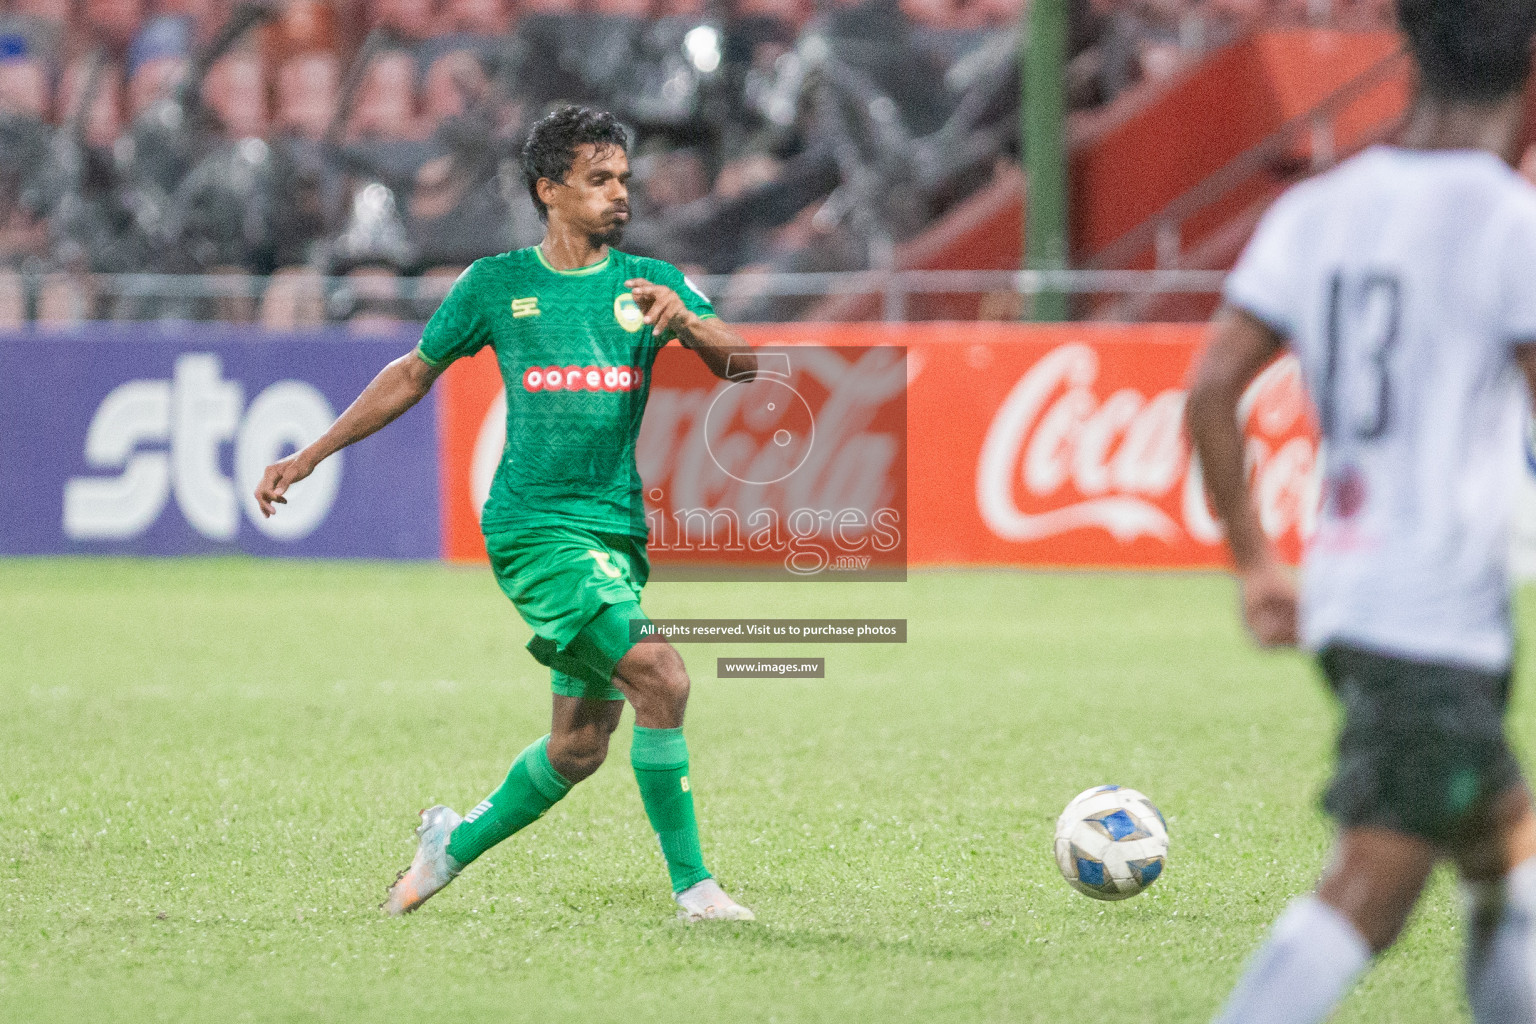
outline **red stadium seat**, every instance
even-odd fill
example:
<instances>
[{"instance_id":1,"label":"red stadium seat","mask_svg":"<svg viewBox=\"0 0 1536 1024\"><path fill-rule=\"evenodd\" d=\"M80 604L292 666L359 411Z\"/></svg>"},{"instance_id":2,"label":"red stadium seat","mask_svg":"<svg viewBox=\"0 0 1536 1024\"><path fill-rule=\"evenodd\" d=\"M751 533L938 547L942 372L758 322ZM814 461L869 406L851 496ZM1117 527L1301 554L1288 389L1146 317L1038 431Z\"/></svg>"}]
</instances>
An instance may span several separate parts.
<instances>
[{"instance_id":1,"label":"red stadium seat","mask_svg":"<svg viewBox=\"0 0 1536 1024\"><path fill-rule=\"evenodd\" d=\"M440 26L436 19L436 0L374 0L370 21L376 26L390 29L409 40L421 40L437 34Z\"/></svg>"},{"instance_id":2,"label":"red stadium seat","mask_svg":"<svg viewBox=\"0 0 1536 1024\"><path fill-rule=\"evenodd\" d=\"M467 268L460 266L436 266L422 272L418 281L414 305L417 319L427 319L437 308L452 286Z\"/></svg>"},{"instance_id":3,"label":"red stadium seat","mask_svg":"<svg viewBox=\"0 0 1536 1024\"><path fill-rule=\"evenodd\" d=\"M489 84L476 53L467 49L448 53L434 61L428 71L423 84L421 100L421 116L427 125L433 125L445 118L462 114L467 107L482 96Z\"/></svg>"},{"instance_id":4,"label":"red stadium seat","mask_svg":"<svg viewBox=\"0 0 1536 1024\"><path fill-rule=\"evenodd\" d=\"M944 29L965 28L974 24L974 19L962 11L962 4L957 0L901 0L900 7L905 16L915 24L928 28Z\"/></svg>"},{"instance_id":5,"label":"red stadium seat","mask_svg":"<svg viewBox=\"0 0 1536 1024\"><path fill-rule=\"evenodd\" d=\"M94 146L109 146L115 141L122 129L122 71L115 65L103 66L93 101L85 118L85 132L87 140ZM86 81L86 63L79 61L66 68L59 94L59 101L55 109L55 120L64 121L80 104Z\"/></svg>"},{"instance_id":6,"label":"red stadium seat","mask_svg":"<svg viewBox=\"0 0 1536 1024\"><path fill-rule=\"evenodd\" d=\"M1257 25L1270 15L1272 5L1271 0L1208 0L1202 10L1214 18L1244 26Z\"/></svg>"},{"instance_id":7,"label":"red stadium seat","mask_svg":"<svg viewBox=\"0 0 1536 1024\"><path fill-rule=\"evenodd\" d=\"M1026 6L1024 0L975 0L971 7L974 17L985 27L1004 27L1017 24L1023 15Z\"/></svg>"},{"instance_id":8,"label":"red stadium seat","mask_svg":"<svg viewBox=\"0 0 1536 1024\"><path fill-rule=\"evenodd\" d=\"M810 15L813 5L805 0L737 0L734 9L736 15L741 18L747 18L776 20L795 25L803 24Z\"/></svg>"},{"instance_id":9,"label":"red stadium seat","mask_svg":"<svg viewBox=\"0 0 1536 1024\"><path fill-rule=\"evenodd\" d=\"M126 47L135 35L144 16L144 0L82 0L81 20L95 38L102 39L115 46Z\"/></svg>"},{"instance_id":10,"label":"red stadium seat","mask_svg":"<svg viewBox=\"0 0 1536 1024\"><path fill-rule=\"evenodd\" d=\"M400 313L399 278L395 272L384 268L369 267L352 270L346 276L355 300L355 310L347 321L348 331L360 334L391 333L401 321Z\"/></svg>"},{"instance_id":11,"label":"red stadium seat","mask_svg":"<svg viewBox=\"0 0 1536 1024\"><path fill-rule=\"evenodd\" d=\"M135 72L128 88L128 106L130 120L137 118L151 105L158 100L169 97L176 85L186 74L188 62L185 58L162 57L145 61Z\"/></svg>"},{"instance_id":12,"label":"red stadium seat","mask_svg":"<svg viewBox=\"0 0 1536 1024\"><path fill-rule=\"evenodd\" d=\"M277 270L271 275L261 301L260 322L263 327L273 330L289 330L301 327L312 327L325 323L324 293L320 275L312 269L304 267L289 267Z\"/></svg>"},{"instance_id":13,"label":"red stadium seat","mask_svg":"<svg viewBox=\"0 0 1536 1024\"><path fill-rule=\"evenodd\" d=\"M260 136L266 132L269 120L266 84L260 59L251 53L231 53L222 58L211 68L203 88L203 96L209 107L217 114L231 137Z\"/></svg>"},{"instance_id":14,"label":"red stadium seat","mask_svg":"<svg viewBox=\"0 0 1536 1024\"><path fill-rule=\"evenodd\" d=\"M269 67L282 67L295 57L317 53L335 55L340 53L340 36L335 9L319 0L292 0L283 7L277 22L268 25L263 33L263 50Z\"/></svg>"},{"instance_id":15,"label":"red stadium seat","mask_svg":"<svg viewBox=\"0 0 1536 1024\"><path fill-rule=\"evenodd\" d=\"M230 279L241 279L246 285L246 294L222 294L212 301L209 312L212 318L221 322L240 323L253 323L257 318L257 307L254 292L250 290L251 276L249 271L240 266L216 266L208 268L208 275Z\"/></svg>"},{"instance_id":16,"label":"red stadium seat","mask_svg":"<svg viewBox=\"0 0 1536 1024\"><path fill-rule=\"evenodd\" d=\"M439 22L449 32L480 36L493 36L505 33L510 27L512 17L507 0L446 0Z\"/></svg>"},{"instance_id":17,"label":"red stadium seat","mask_svg":"<svg viewBox=\"0 0 1536 1024\"><path fill-rule=\"evenodd\" d=\"M564 15L580 13L581 5L577 0L520 0L518 12L522 15Z\"/></svg>"},{"instance_id":18,"label":"red stadium seat","mask_svg":"<svg viewBox=\"0 0 1536 1024\"><path fill-rule=\"evenodd\" d=\"M89 275L60 272L47 275L41 283L38 296L37 321L40 325L67 326L93 319L97 296L94 283Z\"/></svg>"},{"instance_id":19,"label":"red stadium seat","mask_svg":"<svg viewBox=\"0 0 1536 1024\"><path fill-rule=\"evenodd\" d=\"M26 322L26 295L25 282L18 272L7 269L0 269L0 329L16 329L24 326Z\"/></svg>"},{"instance_id":20,"label":"red stadium seat","mask_svg":"<svg viewBox=\"0 0 1536 1024\"><path fill-rule=\"evenodd\" d=\"M652 16L654 4L651 0L592 0L590 9L595 13L607 16L617 16L644 19Z\"/></svg>"},{"instance_id":21,"label":"red stadium seat","mask_svg":"<svg viewBox=\"0 0 1536 1024\"><path fill-rule=\"evenodd\" d=\"M281 66L276 77L276 101L275 122L279 129L303 138L317 140L323 137L337 106L340 73L337 59L329 54L311 53L292 58Z\"/></svg>"},{"instance_id":22,"label":"red stadium seat","mask_svg":"<svg viewBox=\"0 0 1536 1024\"><path fill-rule=\"evenodd\" d=\"M0 112L25 115L46 120L51 112L51 98L47 70L42 61L31 57L21 57L0 61Z\"/></svg>"},{"instance_id":23,"label":"red stadium seat","mask_svg":"<svg viewBox=\"0 0 1536 1024\"><path fill-rule=\"evenodd\" d=\"M708 0L657 0L656 7L656 15L662 17L702 17L708 13Z\"/></svg>"},{"instance_id":24,"label":"red stadium seat","mask_svg":"<svg viewBox=\"0 0 1536 1024\"><path fill-rule=\"evenodd\" d=\"M14 0L10 7L11 13L27 16L62 25L71 22L76 0Z\"/></svg>"},{"instance_id":25,"label":"red stadium seat","mask_svg":"<svg viewBox=\"0 0 1536 1024\"><path fill-rule=\"evenodd\" d=\"M347 137L352 140L408 140L422 137L416 111L415 87L416 69L414 58L403 50L382 52L371 62L358 89L356 105L348 125Z\"/></svg>"}]
</instances>

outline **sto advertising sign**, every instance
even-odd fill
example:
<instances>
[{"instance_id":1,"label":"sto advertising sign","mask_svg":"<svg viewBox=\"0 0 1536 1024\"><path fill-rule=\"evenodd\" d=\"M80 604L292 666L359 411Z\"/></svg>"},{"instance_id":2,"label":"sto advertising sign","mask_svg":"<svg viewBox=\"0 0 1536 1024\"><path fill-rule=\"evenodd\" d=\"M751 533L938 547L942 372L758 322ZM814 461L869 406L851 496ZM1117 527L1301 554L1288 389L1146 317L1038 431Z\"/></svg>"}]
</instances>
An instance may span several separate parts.
<instances>
[{"instance_id":1,"label":"sto advertising sign","mask_svg":"<svg viewBox=\"0 0 1536 1024\"><path fill-rule=\"evenodd\" d=\"M229 552L337 557L430 558L440 555L435 433L431 402L413 411L394 426L335 457L291 491L289 504L270 520L262 519L251 495L266 465L318 437L382 366L414 345L415 330L393 337L360 339L337 332L286 336L220 326L115 324L62 333L0 334L0 486L11 499L0 505L0 554L104 553L166 555Z\"/></svg>"}]
</instances>

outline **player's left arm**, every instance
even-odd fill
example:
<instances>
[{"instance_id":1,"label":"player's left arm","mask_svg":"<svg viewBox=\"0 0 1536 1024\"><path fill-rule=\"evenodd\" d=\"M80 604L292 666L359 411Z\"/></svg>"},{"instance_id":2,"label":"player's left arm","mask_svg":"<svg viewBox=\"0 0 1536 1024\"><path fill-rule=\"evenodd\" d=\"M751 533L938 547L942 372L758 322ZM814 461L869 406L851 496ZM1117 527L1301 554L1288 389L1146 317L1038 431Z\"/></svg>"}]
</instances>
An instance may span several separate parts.
<instances>
[{"instance_id":1,"label":"player's left arm","mask_svg":"<svg viewBox=\"0 0 1536 1024\"><path fill-rule=\"evenodd\" d=\"M1238 420L1238 406L1247 388L1268 363L1285 348L1285 339L1266 323L1242 309L1226 306L1213 323L1207 345L1195 368L1186 411L1187 429L1200 461L1206 487L1218 518L1222 521L1242 589L1245 620L1255 639L1263 646L1288 646L1297 643L1296 585L1289 570L1279 561L1262 529L1252 496L1245 464L1246 441Z\"/></svg>"},{"instance_id":2,"label":"player's left arm","mask_svg":"<svg viewBox=\"0 0 1536 1024\"><path fill-rule=\"evenodd\" d=\"M698 353L713 374L721 379L740 380L754 380L757 367L756 357L743 338L717 316L701 316L687 308L681 296L672 287L642 279L631 279L625 283L648 324L654 325L658 335L669 334L676 337L684 346Z\"/></svg>"}]
</instances>

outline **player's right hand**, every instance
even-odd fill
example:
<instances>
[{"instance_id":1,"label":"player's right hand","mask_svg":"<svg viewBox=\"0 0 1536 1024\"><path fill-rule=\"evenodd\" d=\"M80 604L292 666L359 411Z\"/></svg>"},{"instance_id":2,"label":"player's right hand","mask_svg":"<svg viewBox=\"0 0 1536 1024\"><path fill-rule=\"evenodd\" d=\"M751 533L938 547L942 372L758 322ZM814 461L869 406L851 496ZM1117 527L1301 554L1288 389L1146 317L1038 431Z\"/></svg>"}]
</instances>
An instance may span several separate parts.
<instances>
[{"instance_id":1,"label":"player's right hand","mask_svg":"<svg viewBox=\"0 0 1536 1024\"><path fill-rule=\"evenodd\" d=\"M1239 573L1245 622L1256 643L1265 648L1294 647L1298 642L1298 596L1296 582L1289 568L1270 558L1259 565Z\"/></svg>"},{"instance_id":2,"label":"player's right hand","mask_svg":"<svg viewBox=\"0 0 1536 1024\"><path fill-rule=\"evenodd\" d=\"M291 485L311 475L314 468L300 459L301 452L288 457L267 467L261 483L255 491L255 498L264 517L269 518L275 513L277 504L286 504L285 494Z\"/></svg>"}]
</instances>

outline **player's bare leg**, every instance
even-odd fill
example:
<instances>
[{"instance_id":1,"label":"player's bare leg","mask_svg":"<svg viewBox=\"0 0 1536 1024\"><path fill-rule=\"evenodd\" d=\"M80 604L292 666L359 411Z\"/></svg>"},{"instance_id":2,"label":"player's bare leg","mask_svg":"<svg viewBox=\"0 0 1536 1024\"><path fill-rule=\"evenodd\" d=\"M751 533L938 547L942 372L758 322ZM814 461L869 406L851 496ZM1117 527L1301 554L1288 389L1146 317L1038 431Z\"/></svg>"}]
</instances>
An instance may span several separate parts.
<instances>
[{"instance_id":1,"label":"player's bare leg","mask_svg":"<svg viewBox=\"0 0 1536 1024\"><path fill-rule=\"evenodd\" d=\"M1353 828L1340 832L1333 859L1316 893L1295 901L1276 922L1265 945L1256 954L1218 1019L1218 1024L1318 1024L1328 1017L1375 955L1390 946L1401 931L1437 859L1435 847L1420 839L1383 829Z\"/></svg>"},{"instance_id":2,"label":"player's bare leg","mask_svg":"<svg viewBox=\"0 0 1536 1024\"><path fill-rule=\"evenodd\" d=\"M682 727L691 683L681 658L668 643L649 640L636 645L616 664L613 681L635 708L635 739L632 748L632 761L646 810L666 858L680 917L687 921L754 921L752 912L731 899L704 868L688 775L688 757Z\"/></svg>"},{"instance_id":3,"label":"player's bare leg","mask_svg":"<svg viewBox=\"0 0 1536 1024\"><path fill-rule=\"evenodd\" d=\"M1375 956L1396 942L1440 854L1434 846L1421 839L1386 829L1352 828L1341 831L1332 860L1318 888L1317 897L1346 917Z\"/></svg>"},{"instance_id":4,"label":"player's bare leg","mask_svg":"<svg viewBox=\"0 0 1536 1024\"><path fill-rule=\"evenodd\" d=\"M583 699L556 694L553 698L552 726L546 752L554 768L573 785L591 777L606 760L610 738L620 723L624 705L623 700Z\"/></svg>"},{"instance_id":5,"label":"player's bare leg","mask_svg":"<svg viewBox=\"0 0 1536 1024\"><path fill-rule=\"evenodd\" d=\"M1466 992L1476 1024L1523 1024L1536 1019L1536 814L1528 791L1523 785L1505 792L1493 802L1487 817L1467 831L1477 839L1455 857L1463 879L1469 925L1464 963Z\"/></svg>"}]
</instances>

